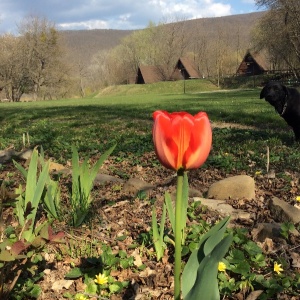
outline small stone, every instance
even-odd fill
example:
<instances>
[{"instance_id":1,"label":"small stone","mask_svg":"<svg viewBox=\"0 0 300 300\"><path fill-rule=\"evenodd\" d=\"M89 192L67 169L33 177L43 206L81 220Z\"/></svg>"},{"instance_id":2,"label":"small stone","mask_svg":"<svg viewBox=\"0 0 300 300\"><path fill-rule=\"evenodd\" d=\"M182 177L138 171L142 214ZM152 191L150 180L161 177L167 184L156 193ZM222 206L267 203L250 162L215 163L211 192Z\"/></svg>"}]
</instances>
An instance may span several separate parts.
<instances>
[{"instance_id":1,"label":"small stone","mask_svg":"<svg viewBox=\"0 0 300 300\"><path fill-rule=\"evenodd\" d=\"M31 158L32 156L33 150L31 149L27 149L18 154L18 158L25 160L27 160Z\"/></svg>"},{"instance_id":2,"label":"small stone","mask_svg":"<svg viewBox=\"0 0 300 300\"><path fill-rule=\"evenodd\" d=\"M251 200L251 199L255 199L255 183L253 178L249 176L245 175L238 175L221 180L212 184L208 191L208 198L221 199L241 199L243 198Z\"/></svg>"},{"instance_id":3,"label":"small stone","mask_svg":"<svg viewBox=\"0 0 300 300\"><path fill-rule=\"evenodd\" d=\"M225 216L231 216L231 219L234 220L240 219L241 220L247 220L251 219L251 214L248 212L238 209L234 209L231 205L227 204L224 200L208 199L196 197L194 197L194 201L200 201L202 205L207 206L209 210L210 209L216 211L222 215Z\"/></svg>"},{"instance_id":4,"label":"small stone","mask_svg":"<svg viewBox=\"0 0 300 300\"><path fill-rule=\"evenodd\" d=\"M189 188L189 197L193 198L194 197L203 197L203 194L198 190L193 188Z\"/></svg>"},{"instance_id":5,"label":"small stone","mask_svg":"<svg viewBox=\"0 0 300 300\"><path fill-rule=\"evenodd\" d=\"M266 238L272 239L273 240L275 238L281 237L281 225L277 223L259 223L256 228L253 229L251 233L252 236L255 241L264 242Z\"/></svg>"},{"instance_id":6,"label":"small stone","mask_svg":"<svg viewBox=\"0 0 300 300\"><path fill-rule=\"evenodd\" d=\"M272 214L272 215L276 221L281 222L291 222L295 224L296 224L300 223L300 217L299 210L285 201L282 200L276 197L273 197L269 203L269 207Z\"/></svg>"},{"instance_id":7,"label":"small stone","mask_svg":"<svg viewBox=\"0 0 300 300\"><path fill-rule=\"evenodd\" d=\"M95 184L99 184L107 182L117 182L122 183L123 181L122 179L112 176L106 174L98 173L95 178L94 183Z\"/></svg>"},{"instance_id":8,"label":"small stone","mask_svg":"<svg viewBox=\"0 0 300 300\"><path fill-rule=\"evenodd\" d=\"M148 191L154 188L154 186L140 179L136 178L131 178L124 184L123 191L126 193L137 195L138 192L144 191Z\"/></svg>"}]
</instances>

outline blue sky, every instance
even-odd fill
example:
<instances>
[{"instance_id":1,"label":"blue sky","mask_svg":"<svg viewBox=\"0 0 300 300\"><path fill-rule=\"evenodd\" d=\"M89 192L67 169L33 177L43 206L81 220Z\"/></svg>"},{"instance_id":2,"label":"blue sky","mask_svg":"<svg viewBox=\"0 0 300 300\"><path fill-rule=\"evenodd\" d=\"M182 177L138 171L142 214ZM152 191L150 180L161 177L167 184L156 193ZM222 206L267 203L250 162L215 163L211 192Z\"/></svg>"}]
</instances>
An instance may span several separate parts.
<instances>
[{"instance_id":1,"label":"blue sky","mask_svg":"<svg viewBox=\"0 0 300 300\"><path fill-rule=\"evenodd\" d=\"M26 17L30 15L37 15L48 19L56 24L58 28L65 29L93 29L97 28L104 29L139 29L147 27L150 21L157 23L163 21L183 19L192 19L206 17L216 17L228 15L254 12L258 10L255 4L255 0L138 0L38 0L0 0L0 35L7 32L16 33L18 24Z\"/></svg>"}]
</instances>

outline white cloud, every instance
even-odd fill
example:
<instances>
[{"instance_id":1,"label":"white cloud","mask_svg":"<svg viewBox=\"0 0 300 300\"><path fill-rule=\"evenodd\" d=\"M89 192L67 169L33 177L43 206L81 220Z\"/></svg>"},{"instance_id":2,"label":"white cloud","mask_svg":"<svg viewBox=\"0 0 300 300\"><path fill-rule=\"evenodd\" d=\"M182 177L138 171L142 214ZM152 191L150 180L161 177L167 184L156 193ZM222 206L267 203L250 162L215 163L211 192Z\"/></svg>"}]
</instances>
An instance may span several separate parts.
<instances>
[{"instance_id":1,"label":"white cloud","mask_svg":"<svg viewBox=\"0 0 300 300\"><path fill-rule=\"evenodd\" d=\"M73 29L109 29L108 24L107 22L99 20L91 20L84 22L79 22L61 23L57 26L64 30Z\"/></svg>"},{"instance_id":2,"label":"white cloud","mask_svg":"<svg viewBox=\"0 0 300 300\"><path fill-rule=\"evenodd\" d=\"M181 15L191 19L203 17L214 17L227 15L231 14L231 6L228 4L224 4L220 2L211 0L189 0L177 1L175 0L171 1L153 0L152 3L160 6L163 15Z\"/></svg>"},{"instance_id":3,"label":"white cloud","mask_svg":"<svg viewBox=\"0 0 300 300\"><path fill-rule=\"evenodd\" d=\"M157 23L171 17L176 18L191 19L205 17L216 17L233 14L232 13L240 10L240 6L247 7L248 5L242 2L254 2L254 0L160 0L142 0L138 1L134 0L0 0L0 32L9 31L16 27L16 23L20 22L24 17L30 14L36 14L45 17L54 22L60 27L66 29L81 28L92 29L96 28L125 29L137 29L146 27L150 21Z\"/></svg>"}]
</instances>

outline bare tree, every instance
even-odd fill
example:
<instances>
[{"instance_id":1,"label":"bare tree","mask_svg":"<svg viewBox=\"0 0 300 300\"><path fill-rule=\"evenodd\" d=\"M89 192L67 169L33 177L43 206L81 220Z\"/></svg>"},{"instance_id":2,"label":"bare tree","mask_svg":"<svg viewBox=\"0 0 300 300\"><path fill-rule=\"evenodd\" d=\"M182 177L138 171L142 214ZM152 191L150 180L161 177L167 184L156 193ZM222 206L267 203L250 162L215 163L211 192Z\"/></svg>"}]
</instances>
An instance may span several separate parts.
<instances>
[{"instance_id":1,"label":"bare tree","mask_svg":"<svg viewBox=\"0 0 300 300\"><path fill-rule=\"evenodd\" d=\"M22 44L20 39L12 35L5 35L0 37L0 86L4 91L5 97L11 101L20 101L21 96L30 89L32 82L28 74L28 66L27 61L23 59L22 50Z\"/></svg>"},{"instance_id":2,"label":"bare tree","mask_svg":"<svg viewBox=\"0 0 300 300\"><path fill-rule=\"evenodd\" d=\"M255 39L258 47L263 48L267 48L271 56L275 61L279 59L285 62L285 63L294 74L295 77L300 78L300 72L300 13L299 0L257 0L256 3L260 6L265 6L269 8L269 11L260 23Z\"/></svg>"},{"instance_id":3,"label":"bare tree","mask_svg":"<svg viewBox=\"0 0 300 300\"><path fill-rule=\"evenodd\" d=\"M175 20L167 20L159 24L155 29L153 37L152 42L155 46L156 51L154 59L154 63L160 70L162 77L166 80L171 79L172 74L174 70L174 67L178 59L186 54L189 44L189 38L188 32L186 29L186 24L184 20L173 19Z\"/></svg>"},{"instance_id":4,"label":"bare tree","mask_svg":"<svg viewBox=\"0 0 300 300\"><path fill-rule=\"evenodd\" d=\"M23 53L22 53L24 61L26 61L29 73L29 76L33 83L32 90L35 99L40 96L44 97L52 97L50 92L50 90L59 89L61 85L65 84L67 79L67 68L62 59L63 55L59 33L56 29L54 24L46 19L35 16L30 16L22 21L19 26L19 30ZM50 89L47 91L47 86Z\"/></svg>"}]
</instances>

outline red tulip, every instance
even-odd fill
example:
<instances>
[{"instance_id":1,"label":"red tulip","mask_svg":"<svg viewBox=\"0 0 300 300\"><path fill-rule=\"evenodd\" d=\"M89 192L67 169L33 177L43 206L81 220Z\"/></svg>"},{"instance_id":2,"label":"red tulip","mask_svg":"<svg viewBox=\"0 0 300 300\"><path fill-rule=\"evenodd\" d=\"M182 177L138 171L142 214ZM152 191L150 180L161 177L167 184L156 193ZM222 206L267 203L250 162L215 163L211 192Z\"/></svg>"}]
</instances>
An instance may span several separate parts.
<instances>
[{"instance_id":1,"label":"red tulip","mask_svg":"<svg viewBox=\"0 0 300 300\"><path fill-rule=\"evenodd\" d=\"M194 169L200 167L206 160L210 152L212 141L212 132L210 122L206 113L204 112L200 112L194 116L185 112L179 112L169 113L165 111L155 111L153 114L154 123L153 128L153 140L156 154L161 164L167 168L176 170L183 169Z\"/></svg>"}]
</instances>

